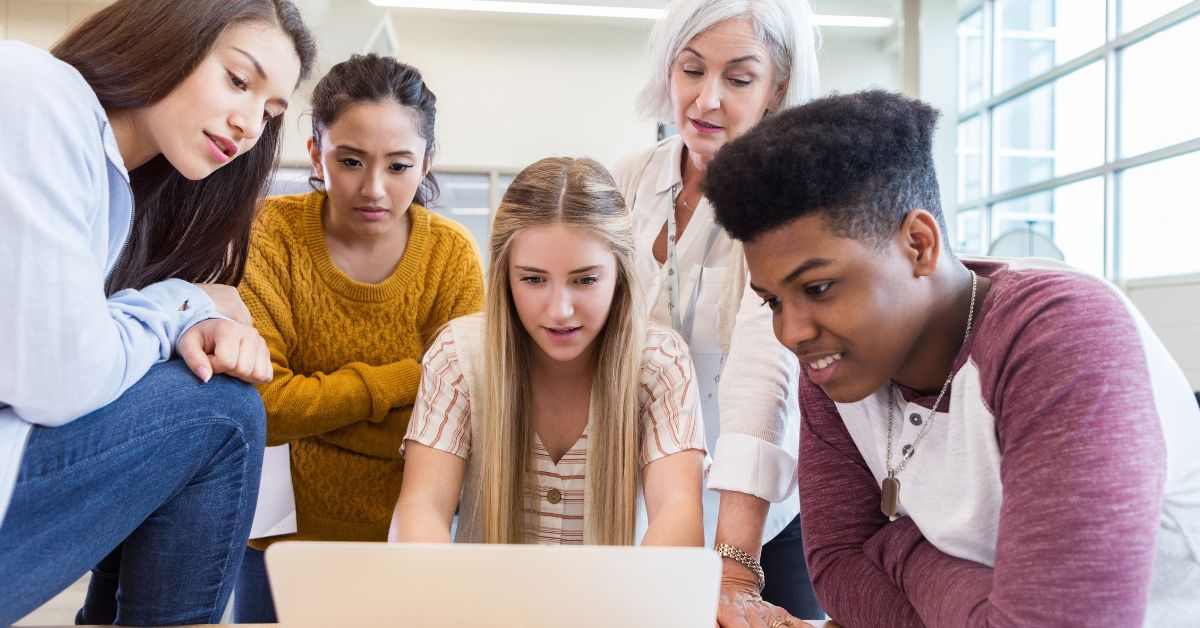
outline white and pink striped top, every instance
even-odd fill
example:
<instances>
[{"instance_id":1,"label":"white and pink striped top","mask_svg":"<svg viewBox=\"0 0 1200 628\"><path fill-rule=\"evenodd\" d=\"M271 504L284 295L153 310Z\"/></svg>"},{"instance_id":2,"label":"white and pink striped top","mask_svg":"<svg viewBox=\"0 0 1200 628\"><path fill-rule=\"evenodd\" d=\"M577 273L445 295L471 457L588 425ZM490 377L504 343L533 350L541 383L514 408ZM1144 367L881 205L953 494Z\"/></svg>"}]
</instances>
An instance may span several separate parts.
<instances>
[{"instance_id":1,"label":"white and pink striped top","mask_svg":"<svg viewBox=\"0 0 1200 628\"><path fill-rule=\"evenodd\" d=\"M470 520L476 515L474 500L481 467L470 463L473 440L479 438L478 417L472 417L471 392L478 378L473 375L483 369L482 335L483 319L480 314L457 319L438 336L423 360L423 376L405 439L461 457L468 462L461 507L457 541L480 541ZM694 369L685 343L671 330L653 326L647 335L641 368L640 400L642 409L641 460L642 466L684 450L705 450L704 430L694 382ZM538 496L536 510L537 524L531 527L529 542L541 544L582 544L584 540L586 455L590 426L556 464L535 433L531 458Z\"/></svg>"}]
</instances>

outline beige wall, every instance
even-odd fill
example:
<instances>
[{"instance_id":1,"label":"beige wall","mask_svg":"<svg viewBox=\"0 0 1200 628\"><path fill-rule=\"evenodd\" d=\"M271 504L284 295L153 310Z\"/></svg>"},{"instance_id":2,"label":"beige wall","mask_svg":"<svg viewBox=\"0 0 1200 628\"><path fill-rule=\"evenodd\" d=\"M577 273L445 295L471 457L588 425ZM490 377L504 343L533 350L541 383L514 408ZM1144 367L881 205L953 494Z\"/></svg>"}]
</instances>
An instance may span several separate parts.
<instances>
[{"instance_id":1,"label":"beige wall","mask_svg":"<svg viewBox=\"0 0 1200 628\"><path fill-rule=\"evenodd\" d=\"M439 163L453 166L476 165L519 167L543 156L555 154L588 155L608 164L655 139L655 124L635 111L635 98L647 78L646 47L651 24L642 22L586 21L557 18L503 17L393 10L390 20L398 43L397 57L420 68L439 97ZM850 37L828 32L820 56L823 90L847 92L870 87L899 88L898 54L886 48L883 38Z\"/></svg>"},{"instance_id":2,"label":"beige wall","mask_svg":"<svg viewBox=\"0 0 1200 628\"><path fill-rule=\"evenodd\" d=\"M646 78L645 48L650 26L647 22L450 13L392 10L390 20L397 42L397 57L420 68L439 97L438 166L445 168L477 167L513 169L550 154L589 155L607 164L654 140L654 123L641 117L634 107L636 95ZM847 92L872 86L895 90L899 85L898 53L886 49L884 39L829 31L820 55L825 91ZM363 47L388 13L362 0L301 0L300 4L318 37L320 52L315 77ZM105 1L0 0L0 35L46 47ZM301 87L287 116L282 148L285 163L305 163L304 144L312 121L306 116L312 81Z\"/></svg>"},{"instance_id":3,"label":"beige wall","mask_svg":"<svg viewBox=\"0 0 1200 628\"><path fill-rule=\"evenodd\" d=\"M654 122L642 119L634 110L635 97L646 76L643 48L649 32L649 23L631 22L620 24L553 18L482 17L466 15L428 15L409 11L392 13L392 22L398 43L397 57L420 68L439 98L439 162L447 166L480 165L518 168L547 155L585 155L609 165L629 151L651 144L655 138Z\"/></svg>"},{"instance_id":4,"label":"beige wall","mask_svg":"<svg viewBox=\"0 0 1200 628\"><path fill-rule=\"evenodd\" d=\"M420 68L439 98L438 166L514 169L551 154L588 155L608 164L654 140L654 123L635 111L635 99L648 74L645 53L651 24L640 22L392 10L389 21L397 43L396 57ZM896 90L899 85L899 58L894 49L889 50L884 37L847 36L846 32L827 32L820 56L824 90L846 92L873 86ZM330 15L321 26L321 71L367 45L363 32L373 30L375 13L358 9ZM285 157L290 163L305 159L301 144L285 144ZM302 105L290 114L301 118L287 129L304 135L307 128ZM358 29L357 48L345 45L351 29Z\"/></svg>"},{"instance_id":5,"label":"beige wall","mask_svg":"<svg viewBox=\"0 0 1200 628\"><path fill-rule=\"evenodd\" d=\"M21 40L42 47L49 47L72 27L107 2L98 1L61 1L49 0L34 2L26 0L0 0L0 38Z\"/></svg>"},{"instance_id":6,"label":"beige wall","mask_svg":"<svg viewBox=\"0 0 1200 628\"><path fill-rule=\"evenodd\" d=\"M834 38L826 37L818 54L821 77L821 88L823 93L848 93L870 88L876 88L895 91L900 89L901 76L899 55L889 40L872 38Z\"/></svg>"}]
</instances>

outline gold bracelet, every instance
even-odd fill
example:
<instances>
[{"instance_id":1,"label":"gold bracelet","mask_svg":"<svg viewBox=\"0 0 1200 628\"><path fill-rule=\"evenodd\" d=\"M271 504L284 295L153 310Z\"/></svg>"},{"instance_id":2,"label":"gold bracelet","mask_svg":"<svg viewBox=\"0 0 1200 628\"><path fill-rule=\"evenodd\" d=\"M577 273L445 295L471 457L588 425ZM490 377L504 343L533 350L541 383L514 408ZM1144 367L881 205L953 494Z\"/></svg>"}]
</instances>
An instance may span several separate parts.
<instances>
[{"instance_id":1,"label":"gold bracelet","mask_svg":"<svg viewBox=\"0 0 1200 628\"><path fill-rule=\"evenodd\" d=\"M765 573L759 561L741 549L731 545L722 543L715 546L715 550L721 557L732 559L743 566L754 574L756 578L759 591L761 592L765 586Z\"/></svg>"}]
</instances>

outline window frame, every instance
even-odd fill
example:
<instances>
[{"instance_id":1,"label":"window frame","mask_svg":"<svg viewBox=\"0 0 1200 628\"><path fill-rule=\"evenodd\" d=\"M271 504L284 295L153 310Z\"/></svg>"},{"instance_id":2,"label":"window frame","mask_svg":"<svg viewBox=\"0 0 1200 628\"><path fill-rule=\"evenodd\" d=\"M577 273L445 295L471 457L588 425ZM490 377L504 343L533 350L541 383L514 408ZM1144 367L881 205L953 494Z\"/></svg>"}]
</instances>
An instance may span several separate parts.
<instances>
[{"instance_id":1,"label":"window frame","mask_svg":"<svg viewBox=\"0 0 1200 628\"><path fill-rule=\"evenodd\" d=\"M1104 44L996 93L995 89L996 23L999 0L979 0L960 12L959 27L980 12L983 19L983 99L969 106L961 107L954 123L960 125L978 117L982 125L982 189L979 197L958 200L957 213L981 211L983 242L976 243L985 252L993 240L991 231L994 207L998 204L1049 191L1097 177L1103 177L1105 192L1104 221L1105 225L1104 264L1106 277L1117 283L1123 279L1121 259L1121 220L1123 203L1119 188L1123 171L1200 151L1200 136L1143 153L1122 157L1119 144L1121 132L1121 53L1126 49L1193 18L1200 19L1200 0L1194 0L1133 30L1123 33L1119 22L1122 4L1137 0L1106 0L1106 35ZM1105 81L1105 153L1102 165L1070 173L996 193L993 158L994 146L994 116L997 108L1057 81L1096 62L1104 63Z\"/></svg>"}]
</instances>

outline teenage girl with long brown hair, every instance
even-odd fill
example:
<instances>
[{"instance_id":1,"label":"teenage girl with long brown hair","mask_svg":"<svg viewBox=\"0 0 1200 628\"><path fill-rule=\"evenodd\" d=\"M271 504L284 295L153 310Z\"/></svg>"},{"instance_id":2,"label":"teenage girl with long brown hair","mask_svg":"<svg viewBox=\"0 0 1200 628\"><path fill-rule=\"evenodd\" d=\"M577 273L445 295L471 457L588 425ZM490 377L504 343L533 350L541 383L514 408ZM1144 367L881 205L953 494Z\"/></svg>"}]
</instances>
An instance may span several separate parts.
<instances>
[{"instance_id":1,"label":"teenage girl with long brown hair","mask_svg":"<svg viewBox=\"0 0 1200 628\"><path fill-rule=\"evenodd\" d=\"M234 287L242 275L253 212L275 162L282 118L292 92L313 64L316 47L297 10L289 0L119 0L96 13L47 52L14 42L0 42L0 270L0 347L0 583L0 626L17 620L96 566L80 623L163 624L215 623L220 619L243 553L256 499L264 436L262 404L251 385L271 378L270 357Z\"/></svg>"}]
</instances>

